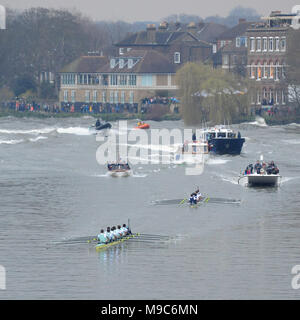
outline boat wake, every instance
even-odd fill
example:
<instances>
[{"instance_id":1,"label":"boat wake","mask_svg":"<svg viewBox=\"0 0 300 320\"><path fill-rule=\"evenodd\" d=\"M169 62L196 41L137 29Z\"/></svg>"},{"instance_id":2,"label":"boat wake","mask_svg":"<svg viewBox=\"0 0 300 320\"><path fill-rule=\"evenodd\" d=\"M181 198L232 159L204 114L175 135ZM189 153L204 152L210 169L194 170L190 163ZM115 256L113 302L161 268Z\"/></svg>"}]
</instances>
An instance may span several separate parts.
<instances>
[{"instance_id":1,"label":"boat wake","mask_svg":"<svg viewBox=\"0 0 300 320\"><path fill-rule=\"evenodd\" d=\"M24 141L25 140L22 139L18 140L0 140L0 144L2 144L13 145L18 144Z\"/></svg>"},{"instance_id":2,"label":"boat wake","mask_svg":"<svg viewBox=\"0 0 300 320\"><path fill-rule=\"evenodd\" d=\"M88 129L90 128L76 127L69 127L67 128L57 128L56 131L61 134L72 134L82 136L88 136L94 134Z\"/></svg>"}]
</instances>

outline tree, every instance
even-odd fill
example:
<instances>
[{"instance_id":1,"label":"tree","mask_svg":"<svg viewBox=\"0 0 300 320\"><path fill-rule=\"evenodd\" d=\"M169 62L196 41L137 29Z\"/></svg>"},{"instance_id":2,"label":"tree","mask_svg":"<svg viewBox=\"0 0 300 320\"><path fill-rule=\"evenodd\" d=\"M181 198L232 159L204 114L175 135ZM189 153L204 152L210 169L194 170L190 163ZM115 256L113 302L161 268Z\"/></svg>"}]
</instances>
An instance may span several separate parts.
<instances>
[{"instance_id":1,"label":"tree","mask_svg":"<svg viewBox=\"0 0 300 320\"><path fill-rule=\"evenodd\" d=\"M205 121L210 121L216 124L227 122L234 122L239 120L243 116L248 115L249 111L249 107L246 80L237 77L231 73L218 69L214 69L210 66L201 64L189 63L183 66L176 74L177 83L179 87L179 94L181 101L182 114L185 124L190 125L198 125Z\"/></svg>"}]
</instances>

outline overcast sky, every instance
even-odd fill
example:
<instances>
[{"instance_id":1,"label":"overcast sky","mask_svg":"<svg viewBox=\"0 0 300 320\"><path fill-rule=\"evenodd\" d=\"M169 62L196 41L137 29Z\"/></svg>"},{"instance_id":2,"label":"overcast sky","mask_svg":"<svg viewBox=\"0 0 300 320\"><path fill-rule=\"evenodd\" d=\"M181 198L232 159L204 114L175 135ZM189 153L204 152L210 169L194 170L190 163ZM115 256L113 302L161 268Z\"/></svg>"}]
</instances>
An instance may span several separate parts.
<instances>
[{"instance_id":1,"label":"overcast sky","mask_svg":"<svg viewBox=\"0 0 300 320\"><path fill-rule=\"evenodd\" d=\"M101 20L122 20L130 22L136 21L147 20L157 21L169 15L182 13L198 15L203 18L213 15L227 16L231 9L239 5L256 9L257 12L263 15L269 14L273 10L280 10L284 12L290 12L292 7L298 3L300 5L300 0L245 0L243 1L233 0L152 0L0 0L0 4L8 7L21 9L40 6L41 7L60 8L75 9L94 19Z\"/></svg>"}]
</instances>

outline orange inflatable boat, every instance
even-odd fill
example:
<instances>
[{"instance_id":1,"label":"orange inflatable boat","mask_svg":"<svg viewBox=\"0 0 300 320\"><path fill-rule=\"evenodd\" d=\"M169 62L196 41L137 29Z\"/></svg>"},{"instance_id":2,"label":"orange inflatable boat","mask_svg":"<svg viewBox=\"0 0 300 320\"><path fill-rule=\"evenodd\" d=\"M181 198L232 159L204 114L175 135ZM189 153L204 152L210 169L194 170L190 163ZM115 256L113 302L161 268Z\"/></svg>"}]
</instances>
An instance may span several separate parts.
<instances>
[{"instance_id":1,"label":"orange inflatable boat","mask_svg":"<svg viewBox=\"0 0 300 320\"><path fill-rule=\"evenodd\" d=\"M134 128L139 129L149 129L150 127L150 125L146 123L141 123L139 124Z\"/></svg>"}]
</instances>

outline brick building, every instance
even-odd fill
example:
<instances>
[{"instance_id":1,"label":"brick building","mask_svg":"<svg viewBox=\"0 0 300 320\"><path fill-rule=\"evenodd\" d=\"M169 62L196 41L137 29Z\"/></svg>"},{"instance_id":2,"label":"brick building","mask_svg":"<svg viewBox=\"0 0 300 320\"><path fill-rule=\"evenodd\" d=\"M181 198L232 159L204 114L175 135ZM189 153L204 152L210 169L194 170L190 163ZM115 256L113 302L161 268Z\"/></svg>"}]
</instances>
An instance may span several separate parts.
<instances>
[{"instance_id":1,"label":"brick building","mask_svg":"<svg viewBox=\"0 0 300 320\"><path fill-rule=\"evenodd\" d=\"M276 11L271 13L269 17L261 18L265 21L254 24L247 30L248 44L248 51L247 74L251 82L251 103L257 110L284 107L287 105L288 97L288 85L286 81L286 57L288 50L288 35L291 28L292 22L294 15L290 14L282 14Z\"/></svg>"}]
</instances>

